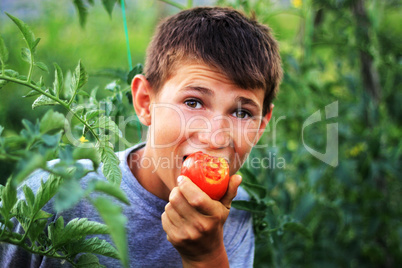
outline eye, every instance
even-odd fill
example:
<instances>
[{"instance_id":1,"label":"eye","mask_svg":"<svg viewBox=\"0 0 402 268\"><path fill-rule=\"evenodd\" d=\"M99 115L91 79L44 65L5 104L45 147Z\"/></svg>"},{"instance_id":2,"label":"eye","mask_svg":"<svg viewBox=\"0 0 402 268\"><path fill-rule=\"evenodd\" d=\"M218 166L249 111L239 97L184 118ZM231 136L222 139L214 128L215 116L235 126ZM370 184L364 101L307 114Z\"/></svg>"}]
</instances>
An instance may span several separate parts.
<instances>
[{"instance_id":1,"label":"eye","mask_svg":"<svg viewBox=\"0 0 402 268\"><path fill-rule=\"evenodd\" d=\"M234 116L240 119L244 119L248 118L252 116L248 111L244 110L237 110L233 113L233 117Z\"/></svg>"},{"instance_id":2,"label":"eye","mask_svg":"<svg viewBox=\"0 0 402 268\"><path fill-rule=\"evenodd\" d=\"M201 102L197 100L193 99L190 99L183 102L189 107L195 109L200 109L202 106Z\"/></svg>"}]
</instances>

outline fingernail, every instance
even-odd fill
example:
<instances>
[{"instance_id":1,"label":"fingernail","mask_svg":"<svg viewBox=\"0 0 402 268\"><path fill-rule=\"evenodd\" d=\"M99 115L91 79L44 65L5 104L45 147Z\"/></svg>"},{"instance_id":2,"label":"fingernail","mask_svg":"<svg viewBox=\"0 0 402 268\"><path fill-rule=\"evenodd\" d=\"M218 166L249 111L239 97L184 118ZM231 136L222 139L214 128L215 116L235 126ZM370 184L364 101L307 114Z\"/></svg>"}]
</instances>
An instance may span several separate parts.
<instances>
[{"instance_id":1,"label":"fingernail","mask_svg":"<svg viewBox=\"0 0 402 268\"><path fill-rule=\"evenodd\" d=\"M183 176L179 176L177 179L177 184L179 185L183 180Z\"/></svg>"}]
</instances>

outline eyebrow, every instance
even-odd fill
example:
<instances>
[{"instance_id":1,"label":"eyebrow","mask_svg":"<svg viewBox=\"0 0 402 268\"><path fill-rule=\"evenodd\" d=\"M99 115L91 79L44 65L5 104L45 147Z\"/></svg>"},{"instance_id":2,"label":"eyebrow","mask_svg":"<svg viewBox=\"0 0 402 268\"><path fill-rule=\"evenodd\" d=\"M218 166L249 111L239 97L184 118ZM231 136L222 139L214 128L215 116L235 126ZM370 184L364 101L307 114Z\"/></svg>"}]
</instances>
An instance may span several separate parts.
<instances>
[{"instance_id":1,"label":"eyebrow","mask_svg":"<svg viewBox=\"0 0 402 268\"><path fill-rule=\"evenodd\" d=\"M210 89L205 87L197 86L193 86L189 85L191 86L187 86L180 90L181 91L188 90L192 90L200 92L202 94L210 96L214 96L214 92Z\"/></svg>"},{"instance_id":2,"label":"eyebrow","mask_svg":"<svg viewBox=\"0 0 402 268\"><path fill-rule=\"evenodd\" d=\"M239 103L243 105L249 105L254 107L258 109L260 109L260 105L253 100L251 99L239 96L238 97L237 96L235 100L237 104L238 103Z\"/></svg>"}]
</instances>

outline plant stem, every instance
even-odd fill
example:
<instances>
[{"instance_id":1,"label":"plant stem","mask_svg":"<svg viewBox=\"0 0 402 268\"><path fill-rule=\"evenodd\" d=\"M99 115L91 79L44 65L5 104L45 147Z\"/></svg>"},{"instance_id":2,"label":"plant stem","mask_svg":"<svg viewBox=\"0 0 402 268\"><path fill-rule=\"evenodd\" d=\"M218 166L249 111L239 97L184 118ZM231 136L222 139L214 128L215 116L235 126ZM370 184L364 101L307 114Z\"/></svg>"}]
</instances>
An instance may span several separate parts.
<instances>
[{"instance_id":1,"label":"plant stem","mask_svg":"<svg viewBox=\"0 0 402 268\"><path fill-rule=\"evenodd\" d=\"M27 79L27 83L30 83L33 70L34 62L34 57L32 51L31 52L31 58L30 56L31 60L29 70Z\"/></svg>"},{"instance_id":2,"label":"plant stem","mask_svg":"<svg viewBox=\"0 0 402 268\"><path fill-rule=\"evenodd\" d=\"M53 100L65 108L67 111L72 113L74 117L76 117L81 123L85 125L96 139L100 142L100 140L98 136L86 121L83 119L70 108L69 104L68 104L64 101L56 97L51 94L44 91L39 87L34 85L31 83L27 81L20 80L12 77L6 76L2 73L2 75L0 75L0 79L6 80L12 82L26 86L32 88L32 89L37 91L43 95Z\"/></svg>"},{"instance_id":3,"label":"plant stem","mask_svg":"<svg viewBox=\"0 0 402 268\"><path fill-rule=\"evenodd\" d=\"M29 247L23 243L20 243L19 241L12 238L7 238L9 239L5 239L1 242L4 242L10 244L16 245L24 249L29 252L34 254L46 256L52 258L67 260L69 262L73 264L72 260L69 258L67 258L58 254L47 254L48 250L46 251L34 250L33 248Z\"/></svg>"},{"instance_id":4,"label":"plant stem","mask_svg":"<svg viewBox=\"0 0 402 268\"><path fill-rule=\"evenodd\" d=\"M4 75L5 69L5 64L0 58L0 62L2 67L2 75Z\"/></svg>"},{"instance_id":5,"label":"plant stem","mask_svg":"<svg viewBox=\"0 0 402 268\"><path fill-rule=\"evenodd\" d=\"M170 0L159 0L165 3L178 8L182 10L186 9L186 7L185 6Z\"/></svg>"},{"instance_id":6,"label":"plant stem","mask_svg":"<svg viewBox=\"0 0 402 268\"><path fill-rule=\"evenodd\" d=\"M20 159L19 157L11 155L5 154L0 154L0 159L2 160L6 160L19 161Z\"/></svg>"},{"instance_id":7,"label":"plant stem","mask_svg":"<svg viewBox=\"0 0 402 268\"><path fill-rule=\"evenodd\" d=\"M23 236L19 241L19 243L23 243L27 236L33 222L33 221L34 220L30 219L28 227Z\"/></svg>"}]
</instances>

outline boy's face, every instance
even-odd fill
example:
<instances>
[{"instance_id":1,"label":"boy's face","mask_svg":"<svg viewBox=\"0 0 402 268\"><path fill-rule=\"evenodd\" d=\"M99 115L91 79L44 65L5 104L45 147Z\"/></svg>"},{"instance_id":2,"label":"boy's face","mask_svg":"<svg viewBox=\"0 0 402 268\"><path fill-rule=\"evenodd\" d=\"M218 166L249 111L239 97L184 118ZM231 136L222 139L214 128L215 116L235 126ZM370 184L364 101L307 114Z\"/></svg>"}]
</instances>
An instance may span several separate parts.
<instances>
[{"instance_id":1,"label":"boy's face","mask_svg":"<svg viewBox=\"0 0 402 268\"><path fill-rule=\"evenodd\" d=\"M148 154L152 159L154 172L170 190L177 185L176 180L179 175L183 158L196 151L202 151L211 155L223 157L227 159L229 163L231 176L236 173L246 159L252 148L261 136L270 118L272 109L270 113L262 117L264 93L263 89L249 90L241 89L228 80L225 76L203 64L186 64L179 67L172 77L168 79L158 93L149 95L151 104L149 111L150 118L149 133L147 144Z\"/></svg>"}]
</instances>

